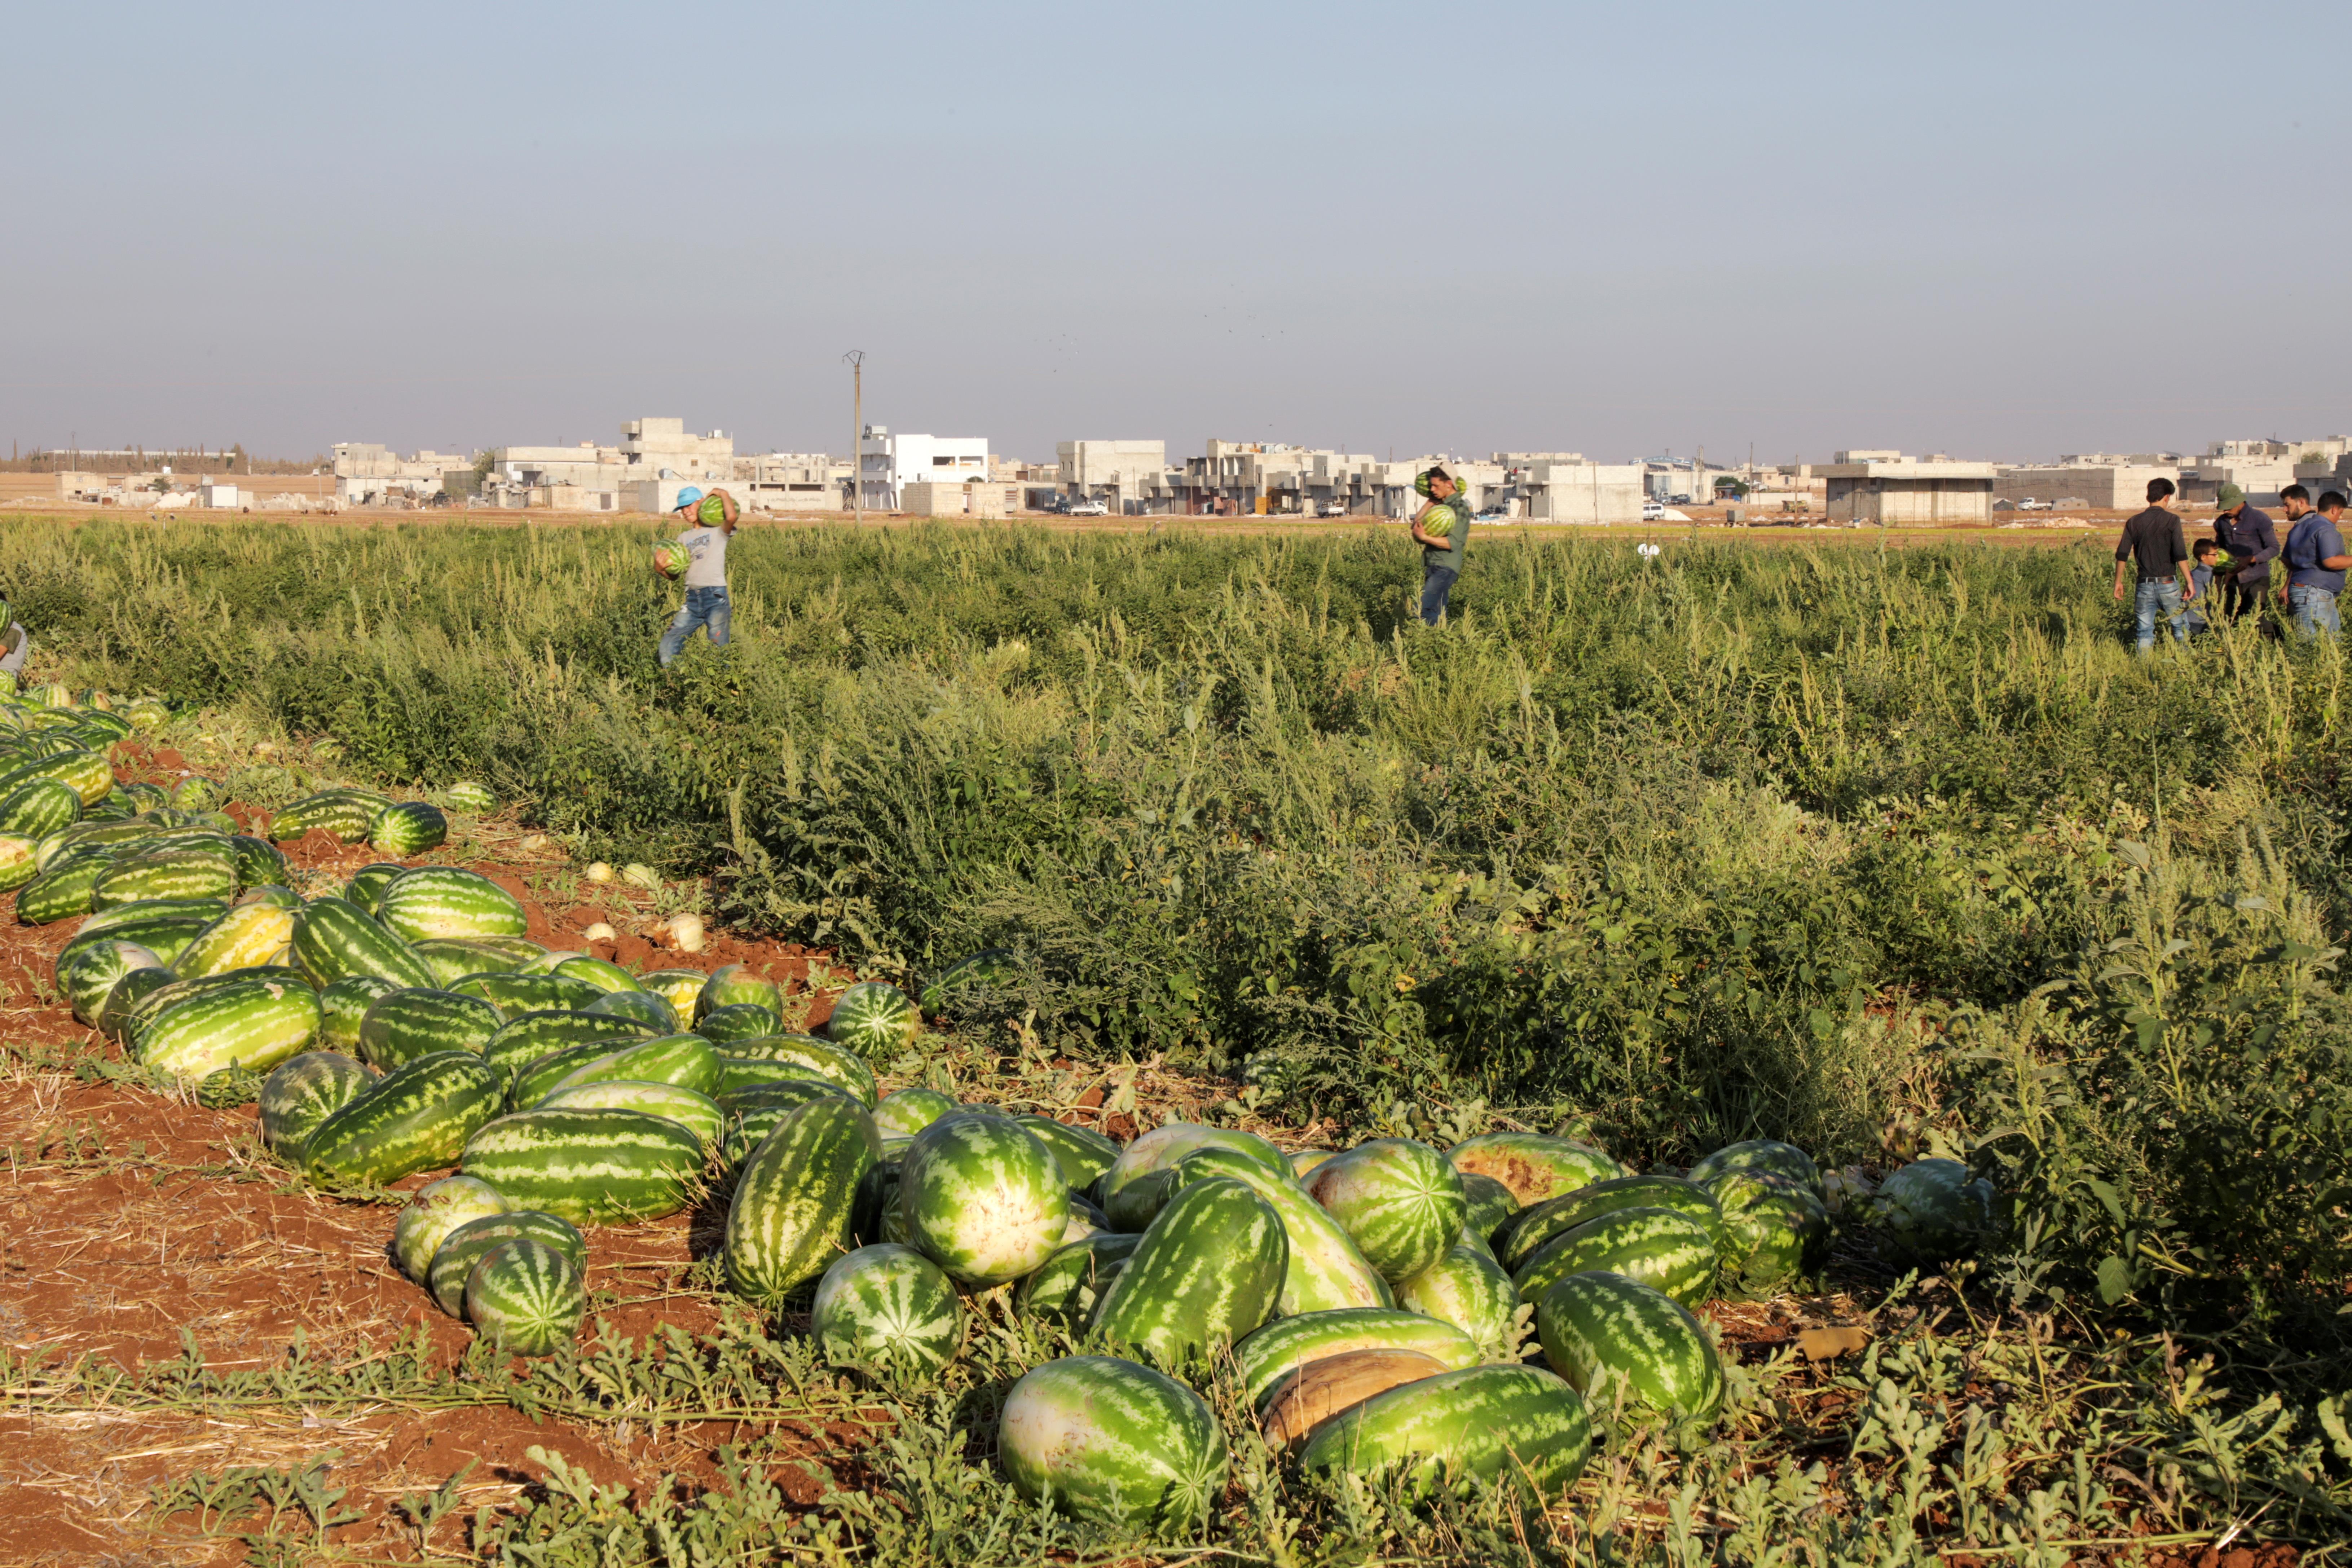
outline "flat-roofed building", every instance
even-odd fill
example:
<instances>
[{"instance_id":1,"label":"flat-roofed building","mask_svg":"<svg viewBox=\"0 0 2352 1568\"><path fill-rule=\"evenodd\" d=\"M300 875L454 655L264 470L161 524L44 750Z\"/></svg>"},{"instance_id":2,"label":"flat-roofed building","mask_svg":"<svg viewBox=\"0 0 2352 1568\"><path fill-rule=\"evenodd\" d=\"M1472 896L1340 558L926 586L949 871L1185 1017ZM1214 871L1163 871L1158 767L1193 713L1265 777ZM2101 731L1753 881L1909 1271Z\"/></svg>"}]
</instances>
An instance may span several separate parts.
<instances>
[{"instance_id":1,"label":"flat-roofed building","mask_svg":"<svg viewBox=\"0 0 2352 1568\"><path fill-rule=\"evenodd\" d=\"M1831 521L1887 525L1943 525L1989 521L1997 469L1993 463L1956 461L1945 458L1914 459L1891 451L1848 451L1835 454L1837 460L1813 470L1825 480L1825 513Z\"/></svg>"}]
</instances>

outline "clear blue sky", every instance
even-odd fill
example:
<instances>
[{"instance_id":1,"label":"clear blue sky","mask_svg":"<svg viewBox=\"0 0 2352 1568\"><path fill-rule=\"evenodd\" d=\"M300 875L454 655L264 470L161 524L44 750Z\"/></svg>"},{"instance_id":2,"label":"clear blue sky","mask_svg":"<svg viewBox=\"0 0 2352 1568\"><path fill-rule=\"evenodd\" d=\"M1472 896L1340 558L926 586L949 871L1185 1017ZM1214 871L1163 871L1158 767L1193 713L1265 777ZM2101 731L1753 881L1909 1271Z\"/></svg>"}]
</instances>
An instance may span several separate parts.
<instances>
[{"instance_id":1,"label":"clear blue sky","mask_svg":"<svg viewBox=\"0 0 2352 1568\"><path fill-rule=\"evenodd\" d=\"M1159 437L1184 454L1212 435L1376 451L1574 448L1614 461L1661 449L1785 458L1859 445L2014 458L2351 428L2347 106L2322 81L2339 68L2345 12L2322 5L1223 4L43 6L17 15L6 50L9 193L0 267L0 437L29 445L227 442L294 456L347 438L450 447L614 438L622 419L659 413L735 432L740 448L845 449L851 426L843 350L866 349L867 419L1047 458L1057 437Z\"/></svg>"}]
</instances>

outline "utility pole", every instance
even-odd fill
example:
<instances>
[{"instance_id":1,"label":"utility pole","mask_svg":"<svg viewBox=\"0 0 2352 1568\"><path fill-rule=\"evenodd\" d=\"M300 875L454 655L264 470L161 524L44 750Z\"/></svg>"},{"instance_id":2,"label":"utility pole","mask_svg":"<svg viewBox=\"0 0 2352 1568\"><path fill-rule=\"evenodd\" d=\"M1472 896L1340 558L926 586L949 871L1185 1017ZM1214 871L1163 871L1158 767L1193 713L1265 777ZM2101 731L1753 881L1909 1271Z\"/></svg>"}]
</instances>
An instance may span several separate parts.
<instances>
[{"instance_id":1,"label":"utility pole","mask_svg":"<svg viewBox=\"0 0 2352 1568\"><path fill-rule=\"evenodd\" d=\"M862 525L863 459L862 385L862 365L866 351L851 351L843 356L844 361L853 366L853 477L852 480L854 521Z\"/></svg>"}]
</instances>

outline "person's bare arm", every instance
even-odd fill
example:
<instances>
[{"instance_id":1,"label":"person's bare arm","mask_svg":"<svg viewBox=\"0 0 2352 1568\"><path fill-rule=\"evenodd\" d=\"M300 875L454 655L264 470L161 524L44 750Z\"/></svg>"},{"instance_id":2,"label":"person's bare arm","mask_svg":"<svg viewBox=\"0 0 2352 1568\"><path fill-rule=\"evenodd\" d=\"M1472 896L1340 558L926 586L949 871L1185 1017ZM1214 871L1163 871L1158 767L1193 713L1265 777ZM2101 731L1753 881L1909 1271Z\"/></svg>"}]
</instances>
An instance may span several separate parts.
<instances>
[{"instance_id":1,"label":"person's bare arm","mask_svg":"<svg viewBox=\"0 0 2352 1568\"><path fill-rule=\"evenodd\" d=\"M730 491L720 489L715 492L721 500L724 524L730 529L737 525L740 514L736 501Z\"/></svg>"},{"instance_id":2,"label":"person's bare arm","mask_svg":"<svg viewBox=\"0 0 2352 1568\"><path fill-rule=\"evenodd\" d=\"M2126 560L2120 556L2116 560L2113 591L2113 598L2119 603L2125 596Z\"/></svg>"},{"instance_id":3,"label":"person's bare arm","mask_svg":"<svg viewBox=\"0 0 2352 1568\"><path fill-rule=\"evenodd\" d=\"M1440 503L1430 500L1418 510L1411 521L1411 533L1415 542L1427 548L1446 549L1451 541L1437 539L1429 534L1423 527L1423 521L1431 510Z\"/></svg>"}]
</instances>

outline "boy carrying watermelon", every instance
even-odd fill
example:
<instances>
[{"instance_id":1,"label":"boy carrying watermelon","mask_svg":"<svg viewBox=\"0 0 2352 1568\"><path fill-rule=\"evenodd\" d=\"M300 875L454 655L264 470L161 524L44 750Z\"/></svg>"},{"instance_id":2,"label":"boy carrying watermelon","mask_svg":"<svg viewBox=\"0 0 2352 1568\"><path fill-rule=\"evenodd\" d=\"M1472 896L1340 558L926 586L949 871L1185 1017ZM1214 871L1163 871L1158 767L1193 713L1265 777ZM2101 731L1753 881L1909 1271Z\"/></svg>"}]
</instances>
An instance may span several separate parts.
<instances>
[{"instance_id":1,"label":"boy carrying watermelon","mask_svg":"<svg viewBox=\"0 0 2352 1568\"><path fill-rule=\"evenodd\" d=\"M656 569L666 576L684 578L685 602L659 642L658 659L664 668L672 662L698 626L705 628L713 647L724 647L730 638L731 613L726 577L726 544L739 522L739 508L725 489L715 489L707 494L691 486L681 492L676 514L689 525L674 542L656 548Z\"/></svg>"},{"instance_id":2,"label":"boy carrying watermelon","mask_svg":"<svg viewBox=\"0 0 2352 1568\"><path fill-rule=\"evenodd\" d=\"M1416 477L1415 490L1427 500L1412 520L1412 537L1423 547L1423 586L1421 602L1422 617L1428 626L1436 626L1444 614L1450 590L1465 567L1468 518L1456 481L1438 465Z\"/></svg>"}]
</instances>

